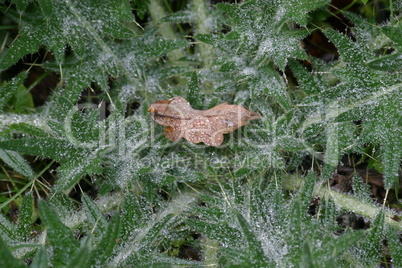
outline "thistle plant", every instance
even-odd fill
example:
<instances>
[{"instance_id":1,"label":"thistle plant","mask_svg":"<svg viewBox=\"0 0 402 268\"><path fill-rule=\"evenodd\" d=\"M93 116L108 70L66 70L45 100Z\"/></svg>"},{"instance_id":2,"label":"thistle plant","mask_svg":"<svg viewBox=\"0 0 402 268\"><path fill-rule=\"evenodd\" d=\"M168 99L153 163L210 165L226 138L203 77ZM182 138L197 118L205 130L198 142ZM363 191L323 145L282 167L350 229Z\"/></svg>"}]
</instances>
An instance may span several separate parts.
<instances>
[{"instance_id":1,"label":"thistle plant","mask_svg":"<svg viewBox=\"0 0 402 268\"><path fill-rule=\"evenodd\" d=\"M402 250L398 235L402 230L397 211L386 206L391 190L398 196L402 151L401 1L381 1L389 13L386 22L377 23L367 16L343 10L334 11L327 0L302 1L294 0L246 1L239 3L211 3L204 1L139 1L13 0L0 2L0 111L0 141L1 177L0 252L0 267L154 267L376 267L390 259L395 267L402 267ZM163 127L152 122L148 109L152 103L175 97L185 98L195 110L207 110L221 103L241 105L262 117L226 135L218 147L192 143L183 139L172 142L163 136ZM328 182L347 157L358 159L382 174L382 183L386 192L382 205L373 202L368 188L355 173L352 194L339 193L329 186ZM338 51L330 60L314 57L302 45L314 32L320 32ZM339 217L349 213L362 216L369 227L361 230L338 225ZM324 20L341 14L349 21L348 33L340 32ZM43 104L35 104L32 89L39 86L42 93L50 90ZM54 77L58 81L49 89L42 85ZM370 7L371 2L362 1L361 7ZM383 252L384 243L389 247L389 255ZM34 76L35 70L41 70L41 76Z\"/></svg>"}]
</instances>

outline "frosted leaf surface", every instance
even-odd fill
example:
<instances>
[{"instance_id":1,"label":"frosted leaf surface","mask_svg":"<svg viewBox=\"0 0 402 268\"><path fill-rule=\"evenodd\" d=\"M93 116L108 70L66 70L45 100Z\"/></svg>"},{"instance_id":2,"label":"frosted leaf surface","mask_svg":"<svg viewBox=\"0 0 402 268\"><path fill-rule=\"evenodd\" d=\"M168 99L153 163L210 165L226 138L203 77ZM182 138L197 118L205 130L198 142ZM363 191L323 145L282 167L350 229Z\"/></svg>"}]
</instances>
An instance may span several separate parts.
<instances>
[{"instance_id":1,"label":"frosted leaf surface","mask_svg":"<svg viewBox=\"0 0 402 268\"><path fill-rule=\"evenodd\" d=\"M35 114L25 115L27 114L13 114L9 113L11 114L0 114L0 131L4 130L11 126L13 124L25 123L47 131L49 131L49 128L47 123L45 119L39 115Z\"/></svg>"}]
</instances>

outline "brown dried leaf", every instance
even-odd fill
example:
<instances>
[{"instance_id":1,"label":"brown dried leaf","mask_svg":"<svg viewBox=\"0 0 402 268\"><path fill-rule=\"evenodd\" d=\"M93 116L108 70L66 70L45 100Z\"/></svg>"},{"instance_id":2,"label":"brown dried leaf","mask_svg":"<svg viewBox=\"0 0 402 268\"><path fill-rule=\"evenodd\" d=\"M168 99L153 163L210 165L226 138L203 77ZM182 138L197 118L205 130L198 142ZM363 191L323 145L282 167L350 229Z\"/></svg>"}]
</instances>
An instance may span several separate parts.
<instances>
[{"instance_id":1,"label":"brown dried leaf","mask_svg":"<svg viewBox=\"0 0 402 268\"><path fill-rule=\"evenodd\" d=\"M224 103L216 106L208 110L198 110L191 108L190 103L181 97L175 97L168 100L163 100L155 102L149 107L148 111L152 113L152 119L159 124L166 127L164 134L171 141L177 141L183 138L193 143L197 143L202 142L209 146L219 146L223 141L223 134L226 134L246 124L248 120L260 119L259 115L246 109L241 106Z\"/></svg>"}]
</instances>

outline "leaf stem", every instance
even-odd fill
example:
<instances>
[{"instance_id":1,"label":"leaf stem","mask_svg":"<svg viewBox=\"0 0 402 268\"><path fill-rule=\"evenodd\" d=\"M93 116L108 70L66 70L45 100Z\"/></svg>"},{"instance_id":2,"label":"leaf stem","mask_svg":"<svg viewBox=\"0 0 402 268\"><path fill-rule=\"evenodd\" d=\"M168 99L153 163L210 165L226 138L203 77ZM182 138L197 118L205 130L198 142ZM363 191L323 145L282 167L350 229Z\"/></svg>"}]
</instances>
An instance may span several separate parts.
<instances>
[{"instance_id":1,"label":"leaf stem","mask_svg":"<svg viewBox=\"0 0 402 268\"><path fill-rule=\"evenodd\" d=\"M52 160L44 169L42 169L40 173L31 180L14 195L6 201L0 205L0 211L6 206L13 201L24 192L31 186L32 186L36 179L40 177L45 171L51 167L51 165L56 161Z\"/></svg>"},{"instance_id":2,"label":"leaf stem","mask_svg":"<svg viewBox=\"0 0 402 268\"><path fill-rule=\"evenodd\" d=\"M379 90L373 94L359 100L352 100L349 104L345 104L345 102L336 101L327 105L326 110L325 119L335 119L340 115L344 113L359 107L368 105L373 104L381 97L391 93L402 88L402 84L395 84L395 85ZM302 133L306 128L315 123L322 122L322 110L318 108L317 112L311 114L304 122L299 130ZM343 104L339 107L339 102Z\"/></svg>"},{"instance_id":3,"label":"leaf stem","mask_svg":"<svg viewBox=\"0 0 402 268\"><path fill-rule=\"evenodd\" d=\"M338 208L341 208L374 220L378 213L382 208L377 206L373 204L368 204L352 196L340 193L330 189L319 182L315 187L314 194L324 197L329 196L333 199ZM299 176L295 175L290 175L283 179L283 185L284 189L293 191L298 188L302 187L304 183L304 179ZM385 221L386 223L395 227L402 231L402 221L398 222L392 218L396 216L396 214L389 210L385 212Z\"/></svg>"}]
</instances>

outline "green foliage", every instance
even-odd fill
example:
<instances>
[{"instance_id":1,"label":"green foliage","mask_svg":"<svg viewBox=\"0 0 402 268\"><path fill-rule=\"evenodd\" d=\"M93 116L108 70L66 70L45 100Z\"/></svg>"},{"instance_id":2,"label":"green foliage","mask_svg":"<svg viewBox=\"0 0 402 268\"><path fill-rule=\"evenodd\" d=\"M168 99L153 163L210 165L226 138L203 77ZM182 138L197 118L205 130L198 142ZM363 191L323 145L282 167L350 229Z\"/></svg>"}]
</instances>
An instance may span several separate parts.
<instances>
[{"instance_id":1,"label":"green foliage","mask_svg":"<svg viewBox=\"0 0 402 268\"><path fill-rule=\"evenodd\" d=\"M19 154L13 151L11 151L0 149L0 157L2 161L12 168L17 172L25 176L25 177L32 178L34 177L34 173L33 171L25 159Z\"/></svg>"},{"instance_id":2,"label":"green foliage","mask_svg":"<svg viewBox=\"0 0 402 268\"><path fill-rule=\"evenodd\" d=\"M400 71L390 74L386 71L372 69L365 63L374 58L373 53L369 50L367 42L354 42L344 35L332 30L327 30L326 35L337 47L343 63L330 68L331 73L339 80L337 85L330 87L326 86L320 75L313 76L305 71L295 61L291 66L295 75L301 83L300 87L308 89L315 88L322 106L309 111L311 114L302 125L305 133L316 125L326 124L325 130L326 134L326 165L333 167L323 171L326 177L333 171L343 153L353 151L362 153L364 144L371 143L380 144L382 153L381 157L384 168L384 181L387 189L393 186L397 181L401 158L401 143L402 129L399 124L402 101L399 93L401 80ZM306 97L303 105L308 106L312 104L316 106L317 96L311 97ZM357 136L356 127L349 122L362 120L360 132ZM325 109L324 116L319 109ZM315 72L320 73L319 68Z\"/></svg>"},{"instance_id":3,"label":"green foliage","mask_svg":"<svg viewBox=\"0 0 402 268\"><path fill-rule=\"evenodd\" d=\"M380 250L382 245L384 228L384 211L380 210L377 216L374 220L372 224L371 228L364 240L359 242L358 247L359 252L356 257L360 258L362 264L368 267L377 264L382 255ZM359 251L363 249L363 252Z\"/></svg>"},{"instance_id":4,"label":"green foliage","mask_svg":"<svg viewBox=\"0 0 402 268\"><path fill-rule=\"evenodd\" d=\"M287 203L281 191L276 188L273 183L263 190L257 185L249 185L236 192L231 190L238 188L238 182L234 181L221 186L222 192L212 200L205 200L206 209L195 208L194 213L201 219L187 221L192 228L208 237L220 240L224 245L220 250L222 255L219 261L222 266L233 267L286 267L295 266L306 261L310 263L309 267L319 267L324 264L330 267L340 267L335 264L347 258L347 251L363 236L362 232L349 232L334 239L331 229L323 225L321 221L328 223L330 217L333 222L334 218L327 213L314 217L307 214L307 207L313 193L314 175L310 174L303 188L291 203ZM196 221L202 223L197 225Z\"/></svg>"},{"instance_id":5,"label":"green foliage","mask_svg":"<svg viewBox=\"0 0 402 268\"><path fill-rule=\"evenodd\" d=\"M39 211L40 217L43 223L46 228L46 236L50 244L54 250L54 255L53 260L56 266L66 265L69 261L70 256L72 256L76 251L80 243L74 238L73 234L70 229L63 224L49 205L40 199L39 204Z\"/></svg>"},{"instance_id":6,"label":"green foliage","mask_svg":"<svg viewBox=\"0 0 402 268\"><path fill-rule=\"evenodd\" d=\"M9 167L29 180L8 200L3 207L14 200L19 209L18 220L11 221L6 215L0 214L0 267L21 267L26 260L33 267L170 267L174 266L267 267L341 267L374 266L380 264L382 241L388 239L394 264L401 266L400 224L391 224L387 213L372 204L366 187L358 176L354 178L354 204L370 208L371 226L367 231L341 230L335 221L343 210L353 211L349 197L317 190L333 173L343 156L351 153L371 156L383 172L385 189L398 188L398 175L402 158L401 29L396 10L389 22L377 25L355 14L344 12L353 25L350 36L332 29L320 29L338 50L339 58L328 63L308 56L301 43L315 29L312 20L322 12L328 15L327 0L304 1L292 0L252 0L237 4L221 3L211 6L197 0L170 8L175 9L159 21L152 21L163 1L75 1L15 0L0 2L1 24L17 24L18 34L12 42L7 31L0 27L0 38L5 38L0 53L0 159L8 166L1 169L4 174ZM223 145L215 148L182 140L171 144L162 135L162 127L151 122L147 109L154 101L174 96L185 96L194 108L207 109L224 102L239 104L261 115L261 119L225 136ZM42 106L34 107L31 93L25 85L31 78L32 70L12 72L33 57L37 67L58 75L59 80ZM306 176L296 174L299 180L292 181L288 173L299 171L306 156L323 161L322 166L314 166ZM52 174L46 184L46 202L35 186L46 172ZM317 194L320 198L315 212L310 212L310 202ZM194 250L196 257L180 256L188 248ZM50 158L50 163L44 169L35 162ZM85 187L88 183L97 194L96 199ZM30 187L36 189L18 199ZM376 155L370 155L374 148L380 148ZM44 50L50 56L40 59ZM301 61L310 63L311 71Z\"/></svg>"},{"instance_id":7,"label":"green foliage","mask_svg":"<svg viewBox=\"0 0 402 268\"><path fill-rule=\"evenodd\" d=\"M31 96L24 86L23 83L28 73L27 72L23 72L18 75L8 82L3 82L0 88L0 111L3 112L9 111L19 113L25 113L31 109L33 111L33 102Z\"/></svg>"},{"instance_id":8,"label":"green foliage","mask_svg":"<svg viewBox=\"0 0 402 268\"><path fill-rule=\"evenodd\" d=\"M40 246L40 247L32 262L31 266L37 268L43 268L47 267L48 263L48 258L46 250L44 246Z\"/></svg>"},{"instance_id":9,"label":"green foliage","mask_svg":"<svg viewBox=\"0 0 402 268\"><path fill-rule=\"evenodd\" d=\"M33 198L31 193L30 195L28 195L24 196L23 201L20 208L20 212L18 221L17 232L23 238L27 238L29 235L31 231L31 226L35 219L34 215Z\"/></svg>"},{"instance_id":10,"label":"green foliage","mask_svg":"<svg viewBox=\"0 0 402 268\"><path fill-rule=\"evenodd\" d=\"M390 227L387 231L391 253L391 257L392 257L394 265L397 267L401 265L402 265L402 247L400 243L397 230L394 229L396 228L392 228Z\"/></svg>"},{"instance_id":11,"label":"green foliage","mask_svg":"<svg viewBox=\"0 0 402 268\"><path fill-rule=\"evenodd\" d=\"M1 248L0 251L1 257L0 262L1 266L6 267L25 267L21 261L13 257L13 256L9 250L6 243L5 244L1 237L0 236L0 244Z\"/></svg>"},{"instance_id":12,"label":"green foliage","mask_svg":"<svg viewBox=\"0 0 402 268\"><path fill-rule=\"evenodd\" d=\"M19 13L11 9L4 12L7 16L19 22L19 37L3 56L0 65L0 70L3 70L14 64L16 59L21 58L28 54L35 52L42 44L52 51L58 63L64 63L64 51L66 43L70 45L79 58L96 60L90 56L98 55L97 60L100 60L99 56L107 49L101 36L109 36L115 38L128 38L134 33L127 28L122 26L121 22L128 21L132 18L128 4L128 1L120 1L112 3L92 1L77 2L75 1L52 1L50 4L45 1L38 1L40 8L29 6L25 6L17 5L20 12L24 12L24 16L20 17ZM98 12L90 12L92 8L96 8Z\"/></svg>"}]
</instances>

